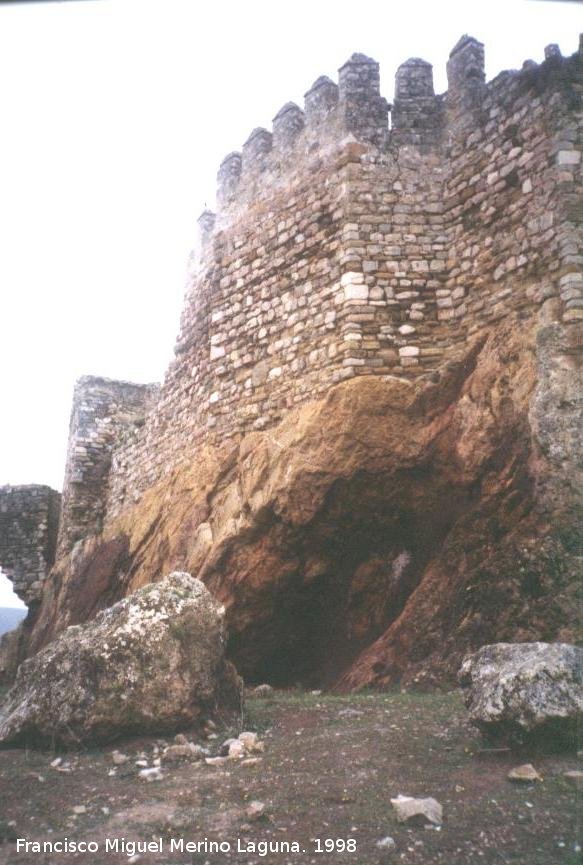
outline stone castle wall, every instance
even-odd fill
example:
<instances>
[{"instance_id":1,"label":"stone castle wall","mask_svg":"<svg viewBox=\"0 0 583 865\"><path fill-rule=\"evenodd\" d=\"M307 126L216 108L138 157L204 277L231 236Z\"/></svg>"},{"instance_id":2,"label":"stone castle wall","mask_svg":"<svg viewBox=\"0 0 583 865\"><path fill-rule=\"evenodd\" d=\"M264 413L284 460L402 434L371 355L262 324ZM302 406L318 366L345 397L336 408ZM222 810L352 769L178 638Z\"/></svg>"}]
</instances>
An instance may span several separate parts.
<instances>
[{"instance_id":1,"label":"stone castle wall","mask_svg":"<svg viewBox=\"0 0 583 865\"><path fill-rule=\"evenodd\" d=\"M175 356L161 389L124 385L124 399L88 407L89 421L72 421L61 534L63 551L82 535L97 529L183 460L192 461L200 444L275 425L285 411L354 375L432 376L490 322L519 307L533 307L550 295L562 296L565 321L582 318L581 191L583 53L564 60L551 45L542 65L527 62L519 72L504 73L485 84L483 45L466 36L455 46L448 63L448 93L434 95L431 66L416 57L399 67L390 130L387 103L380 94L378 63L356 54L341 68L338 84L320 77L306 95L304 111L288 102L274 118L272 131L255 129L239 153L229 154L218 169L217 215L205 211L199 221L201 249L194 255Z\"/></svg>"},{"instance_id":2,"label":"stone castle wall","mask_svg":"<svg viewBox=\"0 0 583 865\"><path fill-rule=\"evenodd\" d=\"M46 486L28 485L24 486L0 486L0 568L12 582L15 593L30 607L38 603L42 593L43 584L55 559L60 503L60 494Z\"/></svg>"},{"instance_id":3,"label":"stone castle wall","mask_svg":"<svg viewBox=\"0 0 583 865\"><path fill-rule=\"evenodd\" d=\"M58 555L66 554L81 537L99 532L103 523L113 448L120 440L124 431L143 424L148 413L154 406L159 390L159 385L141 385L86 375L77 381L73 396L58 542Z\"/></svg>"}]
</instances>

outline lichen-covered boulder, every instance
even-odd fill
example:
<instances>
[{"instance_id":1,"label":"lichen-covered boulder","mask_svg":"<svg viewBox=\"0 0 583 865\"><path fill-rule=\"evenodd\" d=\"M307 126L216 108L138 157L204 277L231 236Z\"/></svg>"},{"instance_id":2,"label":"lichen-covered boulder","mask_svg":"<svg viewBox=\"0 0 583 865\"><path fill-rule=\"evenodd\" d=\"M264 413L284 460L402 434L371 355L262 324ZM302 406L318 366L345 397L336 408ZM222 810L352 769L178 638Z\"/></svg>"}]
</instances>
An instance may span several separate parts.
<instances>
[{"instance_id":1,"label":"lichen-covered boulder","mask_svg":"<svg viewBox=\"0 0 583 865\"><path fill-rule=\"evenodd\" d=\"M186 573L175 572L160 582L148 585L100 613L86 625L70 627L41 651L20 666L14 685L0 706L0 742L51 740L68 745L111 739L131 733L156 733L198 723L211 717L225 718L240 710L242 683L231 664L225 660L224 611L201 582Z\"/></svg>"},{"instance_id":2,"label":"lichen-covered boulder","mask_svg":"<svg viewBox=\"0 0 583 865\"><path fill-rule=\"evenodd\" d=\"M568 644L535 642L518 644L501 643L485 646L464 659L459 675L459 681L465 692L465 702L469 712L471 722L490 738L502 738L522 742L540 738L554 744L563 744L575 738L577 725L583 718L583 649Z\"/></svg>"}]
</instances>

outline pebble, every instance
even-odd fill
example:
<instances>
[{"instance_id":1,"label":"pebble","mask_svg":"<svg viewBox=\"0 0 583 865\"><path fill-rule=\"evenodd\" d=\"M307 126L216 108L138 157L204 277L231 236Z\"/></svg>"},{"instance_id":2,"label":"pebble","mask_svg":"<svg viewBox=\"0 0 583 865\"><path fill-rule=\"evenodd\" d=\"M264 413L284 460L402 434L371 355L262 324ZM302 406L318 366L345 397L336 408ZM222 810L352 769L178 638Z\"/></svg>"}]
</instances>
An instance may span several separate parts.
<instances>
[{"instance_id":1,"label":"pebble","mask_svg":"<svg viewBox=\"0 0 583 865\"><path fill-rule=\"evenodd\" d=\"M250 803L245 812L246 815L249 820L254 821L259 819L264 815L266 810L266 806L263 802L255 800Z\"/></svg>"},{"instance_id":2,"label":"pebble","mask_svg":"<svg viewBox=\"0 0 583 865\"><path fill-rule=\"evenodd\" d=\"M249 753L262 753L264 750L264 743L260 741L256 733L254 732L244 731L238 736L238 741L242 743L245 749Z\"/></svg>"},{"instance_id":3,"label":"pebble","mask_svg":"<svg viewBox=\"0 0 583 865\"><path fill-rule=\"evenodd\" d=\"M255 696L262 697L268 696L272 694L274 689L271 685L264 683L266 684L261 684L257 686L253 689L253 693Z\"/></svg>"},{"instance_id":4,"label":"pebble","mask_svg":"<svg viewBox=\"0 0 583 865\"><path fill-rule=\"evenodd\" d=\"M228 755L230 759L239 759L243 757L245 753L245 747L244 743L238 740L236 740L230 743L229 748Z\"/></svg>"},{"instance_id":5,"label":"pebble","mask_svg":"<svg viewBox=\"0 0 583 865\"><path fill-rule=\"evenodd\" d=\"M438 801L431 797L423 798L416 798L401 795L390 800L400 822L416 825L424 825L428 823L440 826L443 821L443 810L441 805Z\"/></svg>"},{"instance_id":6,"label":"pebble","mask_svg":"<svg viewBox=\"0 0 583 865\"><path fill-rule=\"evenodd\" d=\"M377 841L376 846L381 849L393 849L396 845L394 840L391 836L387 836L381 839L382 840Z\"/></svg>"},{"instance_id":7,"label":"pebble","mask_svg":"<svg viewBox=\"0 0 583 865\"><path fill-rule=\"evenodd\" d=\"M205 758L205 764L212 766L222 766L228 761L229 757L223 757L219 756L217 757L209 757Z\"/></svg>"},{"instance_id":8,"label":"pebble","mask_svg":"<svg viewBox=\"0 0 583 865\"><path fill-rule=\"evenodd\" d=\"M202 756L202 749L194 744L188 742L172 745L165 749L163 756L165 761L179 761L185 759L200 759Z\"/></svg>"},{"instance_id":9,"label":"pebble","mask_svg":"<svg viewBox=\"0 0 583 865\"><path fill-rule=\"evenodd\" d=\"M112 760L115 765L122 765L130 761L130 757L129 756L120 752L116 750L111 753Z\"/></svg>"},{"instance_id":10,"label":"pebble","mask_svg":"<svg viewBox=\"0 0 583 865\"><path fill-rule=\"evenodd\" d=\"M563 776L566 780L578 789L583 791L583 771L579 770L572 770L564 773Z\"/></svg>"},{"instance_id":11,"label":"pebble","mask_svg":"<svg viewBox=\"0 0 583 865\"><path fill-rule=\"evenodd\" d=\"M162 780L163 776L160 767L153 767L151 768L147 768L141 769L139 773L139 777L147 782L152 782Z\"/></svg>"},{"instance_id":12,"label":"pebble","mask_svg":"<svg viewBox=\"0 0 583 865\"><path fill-rule=\"evenodd\" d=\"M543 781L543 779L532 764L524 764L514 768L507 775L508 780L520 783L530 783L538 781Z\"/></svg>"}]
</instances>

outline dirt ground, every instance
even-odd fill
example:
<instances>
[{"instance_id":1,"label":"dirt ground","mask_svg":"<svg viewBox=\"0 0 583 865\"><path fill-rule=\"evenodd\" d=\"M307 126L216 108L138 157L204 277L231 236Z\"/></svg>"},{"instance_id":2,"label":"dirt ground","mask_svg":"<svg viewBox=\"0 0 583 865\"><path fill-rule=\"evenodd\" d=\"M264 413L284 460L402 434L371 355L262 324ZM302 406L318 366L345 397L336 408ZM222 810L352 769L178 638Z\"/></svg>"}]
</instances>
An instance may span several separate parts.
<instances>
[{"instance_id":1,"label":"dirt ground","mask_svg":"<svg viewBox=\"0 0 583 865\"><path fill-rule=\"evenodd\" d=\"M571 865L581 862L581 797L563 774L577 768L576 754L548 755L489 750L467 723L459 693L391 693L342 697L278 691L266 699L249 698L241 729L257 730L266 746L260 762L250 767L233 760L219 767L189 761L169 766L162 780L149 784L139 778L135 762L144 751L150 766L156 739L132 739L115 745L133 758L113 773L112 747L60 755L73 771L61 772L49 765L58 754L10 748L0 753L0 865L63 865L80 862L92 865L117 865L138 862L142 865L192 865L241 863L381 865L385 863L463 865ZM408 827L398 823L389 800L400 794L435 798L443 805L444 821L440 828ZM97 841L100 850L90 853L17 853L16 838L32 841ZM162 852L141 852L138 858L105 850L106 838L140 842L162 839ZM171 839L200 842L206 839L230 844L230 850L218 853L171 851ZM510 767L532 761L544 781L520 786L506 779ZM300 851L261 852L260 842L297 842ZM266 804L265 815L252 821L245 812L253 800ZM215 750L233 730L220 730L216 739L204 743ZM378 848L378 842L389 835L395 842L391 848ZM325 852L327 838L334 840L334 851L319 853L316 838ZM355 841L355 851L339 850L347 839Z\"/></svg>"}]
</instances>

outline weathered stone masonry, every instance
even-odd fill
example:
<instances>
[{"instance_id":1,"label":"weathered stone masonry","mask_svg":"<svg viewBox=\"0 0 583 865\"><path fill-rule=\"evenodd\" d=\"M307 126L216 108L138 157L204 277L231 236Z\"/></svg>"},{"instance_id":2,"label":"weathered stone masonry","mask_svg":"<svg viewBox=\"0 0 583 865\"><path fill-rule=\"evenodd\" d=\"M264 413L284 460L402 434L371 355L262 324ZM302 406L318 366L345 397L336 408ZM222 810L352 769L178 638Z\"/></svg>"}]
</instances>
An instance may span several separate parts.
<instances>
[{"instance_id":1,"label":"weathered stone masonry","mask_svg":"<svg viewBox=\"0 0 583 865\"><path fill-rule=\"evenodd\" d=\"M60 494L46 486L29 485L25 486L0 486L0 567L13 583L14 592L30 607L34 607L40 600L43 584L55 559L60 503Z\"/></svg>"},{"instance_id":2,"label":"weathered stone masonry","mask_svg":"<svg viewBox=\"0 0 583 865\"><path fill-rule=\"evenodd\" d=\"M143 426L114 449L105 520L183 459L191 459L197 444L273 425L289 407L319 394L335 382L357 375L432 376L487 325L517 308L537 305L550 296L561 296L564 320L575 322L583 316L581 246L582 53L565 59L550 45L542 65L527 61L519 72L505 72L485 84L483 45L464 36L452 51L447 67L449 88L445 95L434 95L431 65L415 57L398 69L390 131L387 104L379 92L378 63L356 54L340 69L339 84L320 77L305 96L305 111L288 102L274 118L272 131L255 129L239 153L228 154L218 171L217 216L207 211L200 218L201 249L193 264L176 350L156 407Z\"/></svg>"},{"instance_id":3,"label":"weathered stone masonry","mask_svg":"<svg viewBox=\"0 0 583 865\"><path fill-rule=\"evenodd\" d=\"M504 72L486 84L483 45L471 37L461 37L447 63L448 93L435 95L431 65L415 57L398 67L393 106L380 95L378 63L355 53L340 70L338 84L321 76L305 95L304 109L287 102L274 118L272 130L254 129L239 153L229 153L218 169L217 214L205 211L199 219L200 246L193 256L175 356L161 388L82 378L75 391L58 550L65 554L79 538L95 532L183 461L193 463L199 446L275 425L289 408L317 396L339 381L358 375L433 377L490 323L517 310L536 307L549 297L561 298L563 321L571 325L568 353L576 350L575 326L583 316L582 149L583 47L571 58L562 58L556 46L548 46L541 65L528 60L520 71Z\"/></svg>"},{"instance_id":4,"label":"weathered stone masonry","mask_svg":"<svg viewBox=\"0 0 583 865\"><path fill-rule=\"evenodd\" d=\"M85 376L78 381L75 387L70 423L69 440L63 489L62 514L59 536L58 553L62 554L70 550L76 541L88 534L98 533L103 523L105 502L113 448L125 430L137 427L144 423L145 416L155 403L159 390L159 385L140 385L97 377Z\"/></svg>"}]
</instances>

